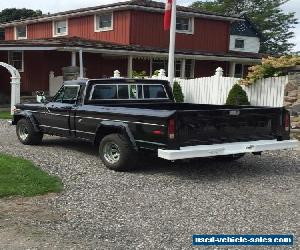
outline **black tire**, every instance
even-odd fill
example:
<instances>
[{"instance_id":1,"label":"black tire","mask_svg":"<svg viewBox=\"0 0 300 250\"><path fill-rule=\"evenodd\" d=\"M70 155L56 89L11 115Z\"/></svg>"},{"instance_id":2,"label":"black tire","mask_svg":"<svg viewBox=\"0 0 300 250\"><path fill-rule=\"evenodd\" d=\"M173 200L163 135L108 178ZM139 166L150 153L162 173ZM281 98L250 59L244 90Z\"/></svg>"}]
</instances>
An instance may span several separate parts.
<instances>
[{"instance_id":1,"label":"black tire","mask_svg":"<svg viewBox=\"0 0 300 250\"><path fill-rule=\"evenodd\" d=\"M128 171L134 169L136 165L137 161L137 153L128 139L124 136L120 134L111 134L104 137L101 141L99 147L99 151L100 157L102 161L106 166L108 168L112 170L119 171Z\"/></svg>"},{"instance_id":2,"label":"black tire","mask_svg":"<svg viewBox=\"0 0 300 250\"><path fill-rule=\"evenodd\" d=\"M35 131L31 122L26 119L23 118L18 121L16 128L16 132L19 140L22 144L27 145L37 145L41 143L43 137L43 133Z\"/></svg>"},{"instance_id":3,"label":"black tire","mask_svg":"<svg viewBox=\"0 0 300 250\"><path fill-rule=\"evenodd\" d=\"M241 153L239 154L229 155L217 156L214 158L220 161L227 161L225 162L235 161L240 159L245 156L245 153Z\"/></svg>"}]
</instances>

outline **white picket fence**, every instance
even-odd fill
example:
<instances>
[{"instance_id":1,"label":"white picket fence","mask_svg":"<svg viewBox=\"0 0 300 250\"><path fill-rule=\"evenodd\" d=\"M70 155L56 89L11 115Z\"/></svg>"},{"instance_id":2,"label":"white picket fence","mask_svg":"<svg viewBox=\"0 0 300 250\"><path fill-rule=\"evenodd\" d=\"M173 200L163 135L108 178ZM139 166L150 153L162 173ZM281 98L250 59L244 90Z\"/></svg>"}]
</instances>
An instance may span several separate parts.
<instances>
[{"instance_id":1,"label":"white picket fence","mask_svg":"<svg viewBox=\"0 0 300 250\"><path fill-rule=\"evenodd\" d=\"M236 84L240 80L239 78L223 77L223 70L220 68L218 68L215 75L211 77L207 77L192 79L184 80L186 79L176 79L180 84L182 88L185 98L185 102L191 103L202 104L214 104L221 105L225 104L229 92L235 83ZM259 106L282 107L284 100L284 92L285 86L288 81L288 76L284 76L280 77L277 77L262 79L258 81L254 84L248 87L243 85L243 88L247 93L250 103L255 106ZM154 78L163 79L167 79L163 74Z\"/></svg>"},{"instance_id":2,"label":"white picket fence","mask_svg":"<svg viewBox=\"0 0 300 250\"><path fill-rule=\"evenodd\" d=\"M212 104L217 104L221 105L225 103L229 92L235 83L237 83L239 79L238 78L224 77L214 77L207 77L195 79L187 80L180 79L179 81L181 86L185 97L185 102L193 103ZM285 75L284 77L280 77L268 78L257 81L254 85L248 86L250 87L243 86L243 88L247 93L251 105L260 106L264 106L279 107L283 106L284 96L284 88L287 83L288 79Z\"/></svg>"}]
</instances>

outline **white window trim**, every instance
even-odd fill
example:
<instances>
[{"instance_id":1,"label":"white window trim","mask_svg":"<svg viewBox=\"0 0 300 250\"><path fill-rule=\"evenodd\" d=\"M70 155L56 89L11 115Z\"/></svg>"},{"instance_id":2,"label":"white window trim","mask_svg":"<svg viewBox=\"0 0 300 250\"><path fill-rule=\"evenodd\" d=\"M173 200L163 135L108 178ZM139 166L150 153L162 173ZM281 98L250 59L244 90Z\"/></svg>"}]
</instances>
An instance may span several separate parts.
<instances>
[{"instance_id":1,"label":"white window trim","mask_svg":"<svg viewBox=\"0 0 300 250\"><path fill-rule=\"evenodd\" d=\"M110 31L114 30L114 14L113 12L109 12L105 13L105 12L103 13L98 13L94 15L94 32L101 32ZM97 17L101 15L105 15L103 14L111 14L112 18L111 25L111 27L103 28L98 28L98 24L97 19L98 19Z\"/></svg>"},{"instance_id":2,"label":"white window trim","mask_svg":"<svg viewBox=\"0 0 300 250\"><path fill-rule=\"evenodd\" d=\"M176 33L179 33L193 35L194 33L194 17L188 17L182 16L178 16L178 18L189 18L190 20L191 30L177 30L176 28Z\"/></svg>"},{"instance_id":3,"label":"white window trim","mask_svg":"<svg viewBox=\"0 0 300 250\"><path fill-rule=\"evenodd\" d=\"M13 67L11 59L11 53L16 52L21 52L22 54L22 68L18 70L20 73L24 72L24 51L16 50L12 50L14 51L8 51L8 64L12 65Z\"/></svg>"},{"instance_id":4,"label":"white window trim","mask_svg":"<svg viewBox=\"0 0 300 250\"><path fill-rule=\"evenodd\" d=\"M26 36L24 37L18 37L17 31L17 27L19 26L15 26L14 29L14 36L15 40L23 40L27 39L28 35L28 29L27 25L18 25L21 26L25 26L26 28Z\"/></svg>"},{"instance_id":5,"label":"white window trim","mask_svg":"<svg viewBox=\"0 0 300 250\"><path fill-rule=\"evenodd\" d=\"M56 19L58 20L54 20L52 21L53 37L57 37L66 36L68 35L69 28L68 27L68 19ZM66 21L66 31L65 33L57 34L56 31L56 22L60 22L58 21Z\"/></svg>"}]
</instances>

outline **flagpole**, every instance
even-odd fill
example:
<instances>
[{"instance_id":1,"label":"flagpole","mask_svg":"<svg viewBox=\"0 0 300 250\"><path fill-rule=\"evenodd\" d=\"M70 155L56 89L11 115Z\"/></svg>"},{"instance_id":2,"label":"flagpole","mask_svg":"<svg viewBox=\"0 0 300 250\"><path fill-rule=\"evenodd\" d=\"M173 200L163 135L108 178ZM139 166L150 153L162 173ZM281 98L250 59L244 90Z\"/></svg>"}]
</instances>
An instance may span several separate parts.
<instances>
[{"instance_id":1,"label":"flagpole","mask_svg":"<svg viewBox=\"0 0 300 250\"><path fill-rule=\"evenodd\" d=\"M169 51L168 70L168 79L171 85L173 86L175 61L175 48L176 30L176 0L173 0L172 3L171 21L170 32L170 38Z\"/></svg>"}]
</instances>

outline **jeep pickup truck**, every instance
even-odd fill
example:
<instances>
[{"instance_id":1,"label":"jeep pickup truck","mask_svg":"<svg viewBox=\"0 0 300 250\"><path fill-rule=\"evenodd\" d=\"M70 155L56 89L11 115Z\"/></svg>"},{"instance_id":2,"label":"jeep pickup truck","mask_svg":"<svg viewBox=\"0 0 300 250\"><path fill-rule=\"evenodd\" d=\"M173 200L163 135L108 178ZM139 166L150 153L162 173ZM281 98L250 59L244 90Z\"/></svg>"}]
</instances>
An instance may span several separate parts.
<instances>
[{"instance_id":1,"label":"jeep pickup truck","mask_svg":"<svg viewBox=\"0 0 300 250\"><path fill-rule=\"evenodd\" d=\"M246 153L259 154L263 151L284 149L296 147L298 142L290 139L290 116L287 110L281 108L246 106L210 105L182 103L175 103L170 84L166 81L158 80L128 79L98 79L94 80L78 80L65 82L53 99L34 103L25 103L16 105L12 122L16 127L16 133L22 144L32 145L41 143L44 134L73 138L77 138L89 141L99 148L100 158L107 167L114 170L129 170L136 165L139 153L143 151L154 152L158 157L170 160L188 159L202 157L220 157L226 159L236 159L241 157Z\"/></svg>"}]
</instances>

